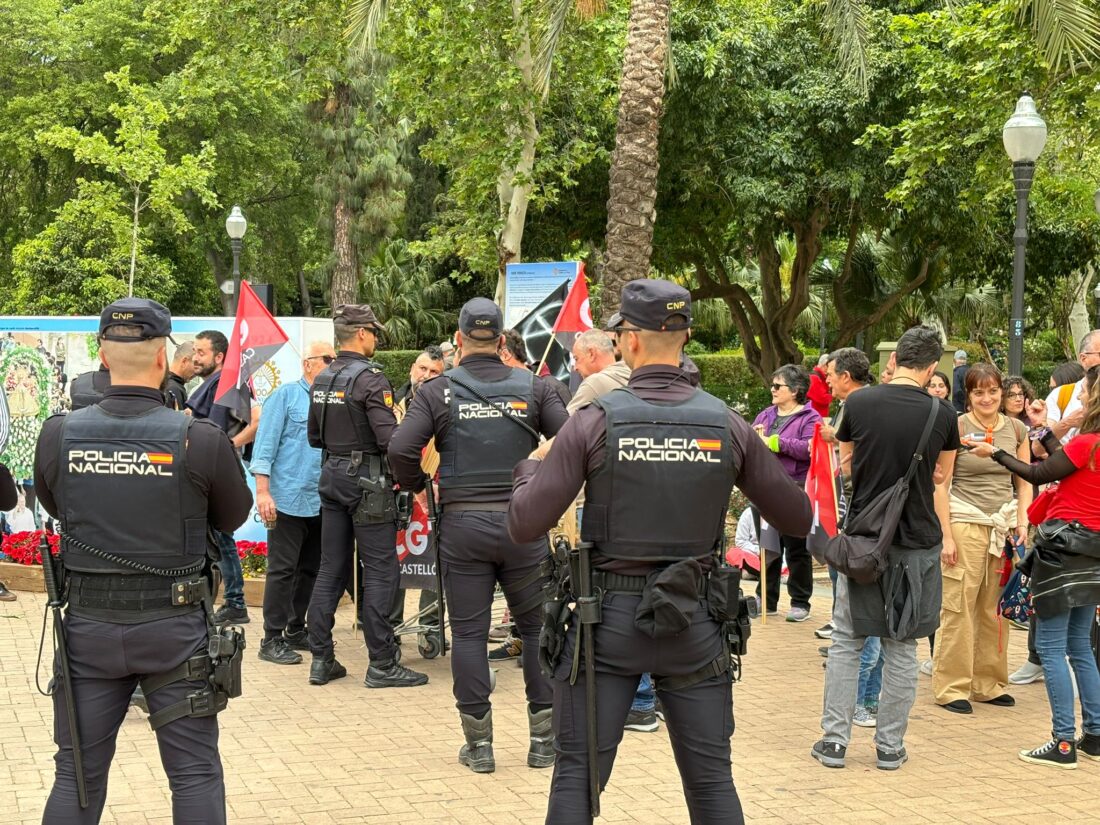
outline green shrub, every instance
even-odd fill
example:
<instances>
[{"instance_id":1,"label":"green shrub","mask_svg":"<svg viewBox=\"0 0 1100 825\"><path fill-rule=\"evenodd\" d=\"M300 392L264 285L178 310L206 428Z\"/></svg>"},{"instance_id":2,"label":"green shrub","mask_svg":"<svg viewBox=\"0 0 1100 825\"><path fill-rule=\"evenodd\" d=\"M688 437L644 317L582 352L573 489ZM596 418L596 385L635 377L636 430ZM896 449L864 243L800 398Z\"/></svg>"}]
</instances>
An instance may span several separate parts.
<instances>
[{"instance_id":1,"label":"green shrub","mask_svg":"<svg viewBox=\"0 0 1100 825\"><path fill-rule=\"evenodd\" d=\"M392 385L395 389L400 387L408 381L411 367L416 358L422 350L396 350L388 351L378 350L372 359L379 364Z\"/></svg>"},{"instance_id":2,"label":"green shrub","mask_svg":"<svg viewBox=\"0 0 1100 825\"><path fill-rule=\"evenodd\" d=\"M700 371L703 388L736 409L744 416L750 420L761 410L771 403L770 393L764 383L751 369L740 354L719 353L691 356Z\"/></svg>"}]
</instances>

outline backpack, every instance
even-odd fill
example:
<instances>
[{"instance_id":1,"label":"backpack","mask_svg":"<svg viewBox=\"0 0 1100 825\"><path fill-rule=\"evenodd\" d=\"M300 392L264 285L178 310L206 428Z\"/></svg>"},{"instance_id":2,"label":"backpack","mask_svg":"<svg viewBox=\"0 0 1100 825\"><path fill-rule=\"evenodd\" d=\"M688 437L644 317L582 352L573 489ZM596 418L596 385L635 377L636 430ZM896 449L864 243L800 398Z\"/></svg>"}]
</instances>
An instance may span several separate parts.
<instances>
[{"instance_id":1,"label":"backpack","mask_svg":"<svg viewBox=\"0 0 1100 825\"><path fill-rule=\"evenodd\" d=\"M888 566L888 551L893 542L894 536L909 493L910 483L920 462L937 417L939 400L933 397L927 420L906 474L892 486L882 491L861 511L853 517L846 517L842 530L826 544L824 551L825 561L840 573L863 585L872 584L880 578Z\"/></svg>"},{"instance_id":2,"label":"backpack","mask_svg":"<svg viewBox=\"0 0 1100 825\"><path fill-rule=\"evenodd\" d=\"M1005 549L1006 563L1012 567L999 599L997 609L1000 616L1019 625L1027 625L1033 612L1030 581L1015 565L1024 558L1024 546L1016 546L1011 540L1006 542Z\"/></svg>"}]
</instances>

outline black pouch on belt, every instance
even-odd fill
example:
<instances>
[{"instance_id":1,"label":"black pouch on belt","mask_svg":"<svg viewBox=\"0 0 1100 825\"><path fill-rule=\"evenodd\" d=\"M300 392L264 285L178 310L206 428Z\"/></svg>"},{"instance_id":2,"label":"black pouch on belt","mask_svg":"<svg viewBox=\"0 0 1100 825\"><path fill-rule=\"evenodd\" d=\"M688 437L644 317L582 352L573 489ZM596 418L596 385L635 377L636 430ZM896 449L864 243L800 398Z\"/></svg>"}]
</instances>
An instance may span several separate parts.
<instances>
[{"instance_id":1,"label":"black pouch on belt","mask_svg":"<svg viewBox=\"0 0 1100 825\"><path fill-rule=\"evenodd\" d=\"M689 627L699 601L703 574L701 566L696 559L687 559L649 573L635 616L635 626L652 638L657 639L676 635Z\"/></svg>"}]
</instances>

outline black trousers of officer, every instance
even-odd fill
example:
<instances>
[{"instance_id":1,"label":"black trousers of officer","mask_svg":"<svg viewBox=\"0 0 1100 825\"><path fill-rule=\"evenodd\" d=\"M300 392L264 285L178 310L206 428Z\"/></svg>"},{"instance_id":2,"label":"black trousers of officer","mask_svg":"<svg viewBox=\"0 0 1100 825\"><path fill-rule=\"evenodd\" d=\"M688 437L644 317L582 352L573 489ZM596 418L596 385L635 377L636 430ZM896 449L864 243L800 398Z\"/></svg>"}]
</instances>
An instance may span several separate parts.
<instances>
[{"instance_id":1,"label":"black trousers of officer","mask_svg":"<svg viewBox=\"0 0 1100 825\"><path fill-rule=\"evenodd\" d=\"M636 628L633 620L641 596L637 594L606 593L602 603L602 620L593 630L596 665L598 756L601 789L607 784L641 673L652 672L664 711L672 749L680 773L692 825L741 825L745 820L732 777L730 740L734 729L731 676L728 672L677 690L662 690L660 677L688 675L713 662L723 650L719 626L709 615L701 600L689 628L676 636L655 640ZM577 639L575 626L569 631L563 656L555 671L553 720L557 755L546 820L547 825L587 825L592 822L589 799L584 665L582 658L574 686L568 683Z\"/></svg>"},{"instance_id":2,"label":"black trousers of officer","mask_svg":"<svg viewBox=\"0 0 1100 825\"><path fill-rule=\"evenodd\" d=\"M289 633L298 633L304 629L310 600L320 565L322 530L321 516L301 517L278 512L275 527L268 531L268 562L264 595L263 614L265 641L277 637L285 630Z\"/></svg>"},{"instance_id":3,"label":"black trousers of officer","mask_svg":"<svg viewBox=\"0 0 1100 825\"><path fill-rule=\"evenodd\" d=\"M439 536L447 603L446 608L452 631L451 663L456 704L460 712L482 718L490 709L490 672L486 654L495 586L500 583L523 642L522 662L527 702L540 707L549 707L553 701L549 682L540 671L537 657L542 605L537 597L544 581L538 579L519 589L516 585L532 577L549 554L546 539L517 545L507 532L506 512L475 510L449 511L445 505ZM521 613L516 608L525 604L531 605Z\"/></svg>"},{"instance_id":4,"label":"black trousers of officer","mask_svg":"<svg viewBox=\"0 0 1100 825\"><path fill-rule=\"evenodd\" d=\"M92 825L99 822L106 798L108 774L119 729L126 717L131 697L140 675L154 676L171 670L207 647L207 628L202 611L138 624L119 624L66 615L65 623L89 804L84 811L79 807L67 711L60 686L53 696L56 779L43 816L43 825ZM223 825L226 821L224 780L218 747L219 728L216 715L202 718L184 717L161 727L155 734L173 798L173 821L179 825L195 823ZM179 681L146 696L151 713L178 702L203 686L203 681ZM54 671L60 681L60 666L55 660ZM129 723L146 725L135 718Z\"/></svg>"},{"instance_id":5,"label":"black trousers of officer","mask_svg":"<svg viewBox=\"0 0 1100 825\"><path fill-rule=\"evenodd\" d=\"M360 617L371 663L390 663L397 655L395 640L388 617L399 582L400 569L396 553L396 526L394 522L364 525L354 525L353 515L361 500L362 492L357 483L357 476L347 476L348 459L329 457L322 469L319 486L321 500L322 538L321 562L308 611L309 644L313 655L330 655L333 650L332 632L336 608L349 583L350 562L357 547L364 580Z\"/></svg>"}]
</instances>

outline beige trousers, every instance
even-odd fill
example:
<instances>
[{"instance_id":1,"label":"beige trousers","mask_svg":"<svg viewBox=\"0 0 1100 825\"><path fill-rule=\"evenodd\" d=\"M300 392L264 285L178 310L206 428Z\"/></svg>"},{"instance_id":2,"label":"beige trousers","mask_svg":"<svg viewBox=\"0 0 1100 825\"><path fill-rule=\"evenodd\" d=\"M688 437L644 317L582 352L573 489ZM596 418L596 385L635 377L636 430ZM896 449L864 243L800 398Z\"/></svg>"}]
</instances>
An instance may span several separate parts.
<instances>
[{"instance_id":1,"label":"beige trousers","mask_svg":"<svg viewBox=\"0 0 1100 825\"><path fill-rule=\"evenodd\" d=\"M1003 560L988 553L991 527L963 522L954 522L951 526L958 553L957 565L943 567L943 596L939 630L936 635L933 669L933 690L936 703L942 705L958 700L988 701L1007 693L1008 675L1008 627L996 610L1001 591L1000 576Z\"/></svg>"}]
</instances>

